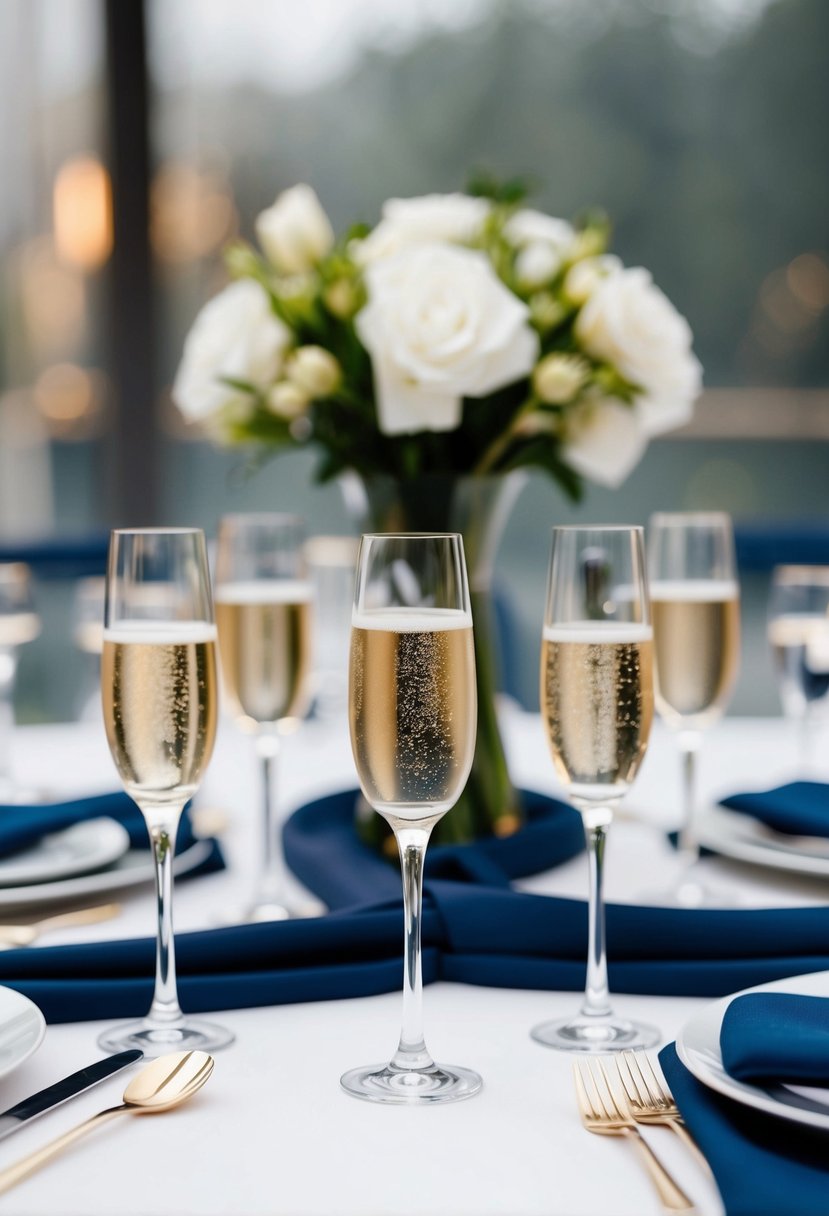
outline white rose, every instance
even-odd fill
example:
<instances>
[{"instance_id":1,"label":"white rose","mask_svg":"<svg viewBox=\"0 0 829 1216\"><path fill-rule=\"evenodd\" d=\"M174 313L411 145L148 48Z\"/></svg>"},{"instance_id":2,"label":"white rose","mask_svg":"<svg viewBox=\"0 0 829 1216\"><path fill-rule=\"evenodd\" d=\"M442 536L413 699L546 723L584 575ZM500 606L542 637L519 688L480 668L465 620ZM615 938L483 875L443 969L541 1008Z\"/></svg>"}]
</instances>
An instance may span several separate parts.
<instances>
[{"instance_id":1,"label":"white rose","mask_svg":"<svg viewBox=\"0 0 829 1216\"><path fill-rule=\"evenodd\" d=\"M250 401L247 394L223 382L223 378L247 382L259 389L265 388L278 374L285 350L291 340L292 334L272 312L266 292L257 282L241 279L227 287L207 303L198 315L186 339L182 358L172 389L173 400L188 420L202 420Z\"/></svg>"},{"instance_id":2,"label":"white rose","mask_svg":"<svg viewBox=\"0 0 829 1216\"><path fill-rule=\"evenodd\" d=\"M701 390L701 366L692 351L692 334L687 322L653 283L651 275L643 268L630 268L611 274L600 282L576 319L575 333L587 353L614 366L624 378L643 390L635 405L639 419L647 434L656 434L687 422L691 417L693 403Z\"/></svg>"},{"instance_id":3,"label":"white rose","mask_svg":"<svg viewBox=\"0 0 829 1216\"><path fill-rule=\"evenodd\" d=\"M286 363L285 372L287 379L311 398L321 398L331 395L340 384L342 377L342 370L338 361L330 352L320 346L308 345L296 349L291 355Z\"/></svg>"},{"instance_id":4,"label":"white rose","mask_svg":"<svg viewBox=\"0 0 829 1216\"><path fill-rule=\"evenodd\" d=\"M558 250L563 260L576 235L572 226L566 221L532 209L522 209L513 213L505 223L503 231L506 238L514 247L521 248L534 244L546 244Z\"/></svg>"},{"instance_id":5,"label":"white rose","mask_svg":"<svg viewBox=\"0 0 829 1216\"><path fill-rule=\"evenodd\" d=\"M370 267L365 275L369 301L356 318L357 333L372 358L380 430L385 434L452 430L461 423L463 396L480 397L526 376L532 369L538 355L538 337L528 324L528 309L500 282L484 254L450 245L417 245Z\"/></svg>"},{"instance_id":6,"label":"white rose","mask_svg":"<svg viewBox=\"0 0 829 1216\"><path fill-rule=\"evenodd\" d=\"M512 214L505 224L503 231L507 240L518 249L514 267L517 280L523 287L531 289L542 285L552 279L567 259L575 234L571 225L565 221L531 209L522 209Z\"/></svg>"},{"instance_id":7,"label":"white rose","mask_svg":"<svg viewBox=\"0 0 829 1216\"><path fill-rule=\"evenodd\" d=\"M259 241L269 261L283 274L300 274L313 268L331 249L334 243L334 232L314 190L309 186L300 184L281 193L271 207L261 213L256 220L256 230Z\"/></svg>"},{"instance_id":8,"label":"white rose","mask_svg":"<svg viewBox=\"0 0 829 1216\"><path fill-rule=\"evenodd\" d=\"M647 437L635 410L630 406L613 398L595 398L578 407L567 417L567 434L561 453L563 460L577 472L591 481L614 488L620 485L642 457L647 445Z\"/></svg>"},{"instance_id":9,"label":"white rose","mask_svg":"<svg viewBox=\"0 0 829 1216\"><path fill-rule=\"evenodd\" d=\"M383 205L381 221L366 239L356 244L354 256L359 265L366 266L378 260L392 255L412 245L442 241L464 244L476 240L491 210L490 201L457 193L444 195L436 194L407 199L390 199Z\"/></svg>"},{"instance_id":10,"label":"white rose","mask_svg":"<svg viewBox=\"0 0 829 1216\"><path fill-rule=\"evenodd\" d=\"M525 289L533 289L548 283L560 269L563 259L554 246L540 242L535 242L519 250L515 260L514 270L517 282Z\"/></svg>"},{"instance_id":11,"label":"white rose","mask_svg":"<svg viewBox=\"0 0 829 1216\"><path fill-rule=\"evenodd\" d=\"M572 303L579 305L584 304L602 280L610 274L622 269L622 261L614 255L607 254L588 257L574 263L565 276L563 286L564 293Z\"/></svg>"}]
</instances>

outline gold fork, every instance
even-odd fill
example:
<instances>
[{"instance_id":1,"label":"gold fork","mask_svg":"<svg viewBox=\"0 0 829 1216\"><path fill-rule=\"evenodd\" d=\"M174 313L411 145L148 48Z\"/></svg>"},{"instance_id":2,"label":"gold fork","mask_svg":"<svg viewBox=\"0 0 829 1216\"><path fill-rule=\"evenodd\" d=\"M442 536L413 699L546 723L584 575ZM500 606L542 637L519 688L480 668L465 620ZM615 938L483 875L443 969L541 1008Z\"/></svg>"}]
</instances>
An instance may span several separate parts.
<instances>
[{"instance_id":1,"label":"gold fork","mask_svg":"<svg viewBox=\"0 0 829 1216\"><path fill-rule=\"evenodd\" d=\"M12 924L0 925L0 950L9 949L31 945L41 934L52 930L102 922L120 914L120 905L113 903L92 907L79 909L45 918L31 924Z\"/></svg>"},{"instance_id":2,"label":"gold fork","mask_svg":"<svg viewBox=\"0 0 829 1216\"><path fill-rule=\"evenodd\" d=\"M574 1078L578 1104L582 1121L587 1130L597 1134L617 1136L630 1140L637 1148L658 1194L664 1210L671 1213L694 1213L694 1206L661 1163L641 1134L630 1112L619 1103L611 1088L607 1074L601 1061L595 1060L595 1070L590 1060L574 1062Z\"/></svg>"},{"instance_id":3,"label":"gold fork","mask_svg":"<svg viewBox=\"0 0 829 1216\"><path fill-rule=\"evenodd\" d=\"M675 1101L666 1084L658 1076L646 1052L624 1051L621 1060L616 1060L620 1081L623 1087L631 1114L637 1122L668 1126L682 1140L709 1173L711 1167L685 1125Z\"/></svg>"}]
</instances>

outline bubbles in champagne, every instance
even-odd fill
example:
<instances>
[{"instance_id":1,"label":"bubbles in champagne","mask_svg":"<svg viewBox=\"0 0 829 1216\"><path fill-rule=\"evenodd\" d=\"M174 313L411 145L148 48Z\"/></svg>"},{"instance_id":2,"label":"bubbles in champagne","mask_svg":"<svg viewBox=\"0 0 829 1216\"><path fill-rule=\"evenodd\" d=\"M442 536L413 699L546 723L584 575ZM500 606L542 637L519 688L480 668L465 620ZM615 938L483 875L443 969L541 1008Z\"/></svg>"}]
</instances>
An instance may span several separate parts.
<instances>
[{"instance_id":1,"label":"bubbles in champagne","mask_svg":"<svg viewBox=\"0 0 829 1216\"><path fill-rule=\"evenodd\" d=\"M458 797L468 774L474 746L475 722L474 652L469 618L460 613L398 613L367 614L353 627L350 669L350 723L355 760L366 797L378 810L388 809L403 818L416 818L447 809Z\"/></svg>"},{"instance_id":2,"label":"bubbles in champagne","mask_svg":"<svg viewBox=\"0 0 829 1216\"><path fill-rule=\"evenodd\" d=\"M173 629L123 628L105 633L102 666L102 689L105 726L112 756L129 793L141 801L181 802L195 790L212 753L217 715L215 628L194 623Z\"/></svg>"},{"instance_id":3,"label":"bubbles in champagne","mask_svg":"<svg viewBox=\"0 0 829 1216\"><path fill-rule=\"evenodd\" d=\"M614 623L608 627L590 625L544 630L541 693L542 711L556 769L573 790L589 798L609 793L622 794L635 775L646 748L653 712L652 667L652 641L649 627L636 625L622 626Z\"/></svg>"}]
</instances>

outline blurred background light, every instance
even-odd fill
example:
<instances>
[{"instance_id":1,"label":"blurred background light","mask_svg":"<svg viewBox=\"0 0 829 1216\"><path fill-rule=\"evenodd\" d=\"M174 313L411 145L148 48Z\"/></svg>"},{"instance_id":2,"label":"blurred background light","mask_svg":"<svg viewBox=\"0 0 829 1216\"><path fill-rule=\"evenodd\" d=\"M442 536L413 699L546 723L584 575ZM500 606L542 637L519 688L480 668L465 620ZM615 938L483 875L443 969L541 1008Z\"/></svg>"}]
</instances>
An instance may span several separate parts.
<instances>
[{"instance_id":1,"label":"blurred background light","mask_svg":"<svg viewBox=\"0 0 829 1216\"><path fill-rule=\"evenodd\" d=\"M111 253L113 240L110 179L107 171L101 162L92 156L80 156L63 163L56 176L53 189L53 214L55 245L58 257L69 265L86 272L92 272L103 266Z\"/></svg>"}]
</instances>

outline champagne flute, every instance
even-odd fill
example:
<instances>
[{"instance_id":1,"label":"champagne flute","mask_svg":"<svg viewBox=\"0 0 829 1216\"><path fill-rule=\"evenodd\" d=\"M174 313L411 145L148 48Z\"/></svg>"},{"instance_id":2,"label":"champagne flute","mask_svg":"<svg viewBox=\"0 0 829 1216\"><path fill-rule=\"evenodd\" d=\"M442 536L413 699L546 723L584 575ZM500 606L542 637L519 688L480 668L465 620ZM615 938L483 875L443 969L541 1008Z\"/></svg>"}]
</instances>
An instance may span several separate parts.
<instances>
[{"instance_id":1,"label":"champagne flute","mask_svg":"<svg viewBox=\"0 0 829 1216\"><path fill-rule=\"evenodd\" d=\"M471 768L476 732L476 684L471 612L462 538L457 534L363 535L359 549L352 624L349 675L349 718L352 748L362 791L373 808L387 820L396 838L401 860L405 921L403 1019L398 1047L389 1063L355 1068L342 1076L341 1085L351 1095L380 1103L421 1104L459 1100L476 1094L483 1084L479 1075L469 1069L435 1064L423 1037L421 949L422 879L426 847L432 827L451 809L462 791Z\"/></svg>"},{"instance_id":2,"label":"champagne flute","mask_svg":"<svg viewBox=\"0 0 829 1216\"><path fill-rule=\"evenodd\" d=\"M304 551L304 522L296 516L272 514L224 516L219 528L215 598L224 689L240 729L252 735L262 772L263 816L263 843L260 872L252 903L240 914L243 920L276 920L302 915L305 909L289 901L284 889L284 860L276 815L276 772L282 736L296 730L307 709L310 682L312 585L308 579Z\"/></svg>"},{"instance_id":3,"label":"champagne flute","mask_svg":"<svg viewBox=\"0 0 829 1216\"><path fill-rule=\"evenodd\" d=\"M683 781L683 815L678 844L690 867L700 858L695 830L696 798L696 759L704 733L721 715L732 693L738 671L740 639L740 609L731 518L725 513L659 513L650 520L648 552L650 587L654 627L656 707L676 737L682 757ZM670 896L682 905L720 904L724 901L687 876Z\"/></svg>"},{"instance_id":4,"label":"champagne flute","mask_svg":"<svg viewBox=\"0 0 829 1216\"><path fill-rule=\"evenodd\" d=\"M95 576L80 579L76 582L73 600L73 636L76 647L83 654L85 661L84 679L80 683L80 693L78 698L79 716L82 720L100 720L100 661L103 645L103 629L106 582L105 577Z\"/></svg>"},{"instance_id":5,"label":"champagne flute","mask_svg":"<svg viewBox=\"0 0 829 1216\"><path fill-rule=\"evenodd\" d=\"M14 697L18 660L18 647L35 639L40 634L40 623L33 604L30 570L26 564L18 562L0 563L0 802L15 802L26 798L14 781L12 762L12 740L15 722Z\"/></svg>"},{"instance_id":6,"label":"champagne flute","mask_svg":"<svg viewBox=\"0 0 829 1216\"><path fill-rule=\"evenodd\" d=\"M204 536L200 529L146 529L114 531L110 541L105 605L101 684L104 721L109 747L125 789L139 807L147 823L155 864L158 922L154 997L147 1017L109 1029L98 1038L99 1046L111 1053L138 1046L148 1057L176 1050L213 1050L231 1043L234 1035L221 1026L184 1016L177 995L172 908L172 867L176 833L182 810L198 788L213 751L218 712L216 638Z\"/></svg>"},{"instance_id":7,"label":"champagne flute","mask_svg":"<svg viewBox=\"0 0 829 1216\"><path fill-rule=\"evenodd\" d=\"M643 532L638 526L555 527L553 534L541 659L541 712L557 775L568 788L571 802L583 817L589 867L588 950L585 996L578 1015L537 1025L530 1033L539 1043L562 1050L599 1052L648 1047L657 1042L660 1033L651 1026L619 1018L612 1012L608 988L602 884L606 836L615 808L635 778L647 746L653 715L653 642L644 565Z\"/></svg>"},{"instance_id":8,"label":"champagne flute","mask_svg":"<svg viewBox=\"0 0 829 1216\"><path fill-rule=\"evenodd\" d=\"M774 568L769 606L768 637L773 655L784 713L797 724L799 747L799 766L804 776L809 774L814 765L813 740L818 719L829 711L829 567L784 565Z\"/></svg>"}]
</instances>

